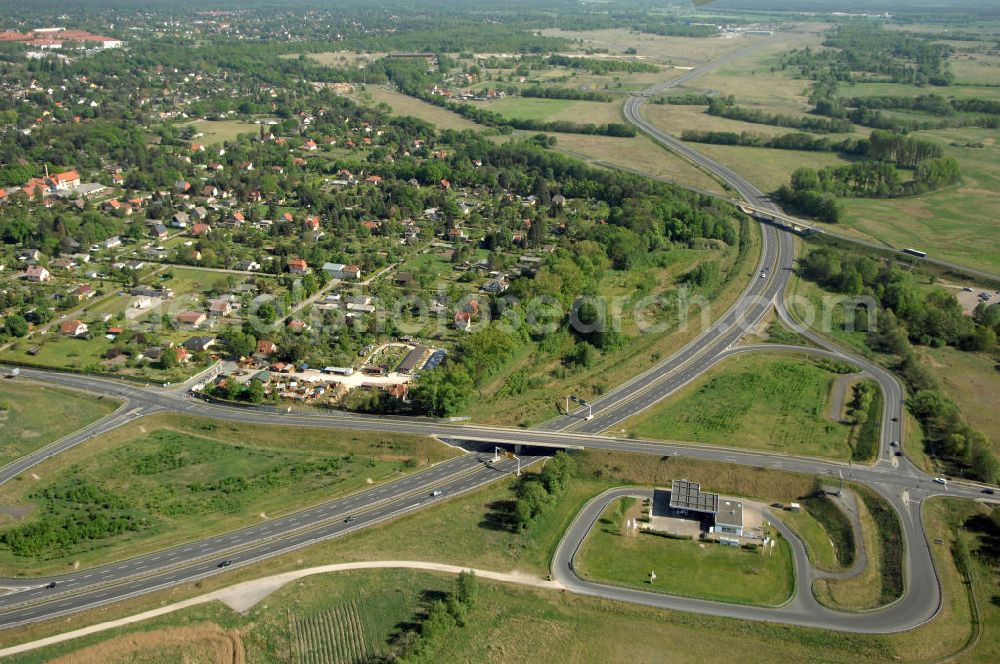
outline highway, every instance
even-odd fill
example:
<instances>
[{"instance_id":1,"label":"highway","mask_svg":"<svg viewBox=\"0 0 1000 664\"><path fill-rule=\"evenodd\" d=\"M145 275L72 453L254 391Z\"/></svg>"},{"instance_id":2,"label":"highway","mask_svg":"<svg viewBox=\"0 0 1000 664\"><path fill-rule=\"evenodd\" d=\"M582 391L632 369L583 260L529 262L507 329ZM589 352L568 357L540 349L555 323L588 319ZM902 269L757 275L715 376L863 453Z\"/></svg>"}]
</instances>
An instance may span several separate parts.
<instances>
[{"instance_id":1,"label":"highway","mask_svg":"<svg viewBox=\"0 0 1000 664\"><path fill-rule=\"evenodd\" d=\"M128 421L154 412L177 412L236 422L428 435L448 440L527 447L596 449L657 455L683 456L716 462L785 470L863 483L884 496L898 512L905 541L906 595L891 606L861 615L835 613L818 605L804 590L785 606L773 609L687 599L589 583L572 574L572 557L611 493L593 500L574 521L553 561L553 574L573 592L700 613L861 632L889 632L910 629L935 616L942 597L920 517L922 501L939 494L981 500L984 486L967 483L937 484L904 457L896 457L889 443L902 440L903 388L893 374L799 326L785 307L783 295L794 261L793 235L772 225L762 223L763 243L759 268L735 305L696 339L675 354L593 402L595 416L589 421L576 414L559 417L534 430L450 423L416 418L289 412L272 407L213 405L183 392L141 387L116 379L23 368L21 376L120 399L125 404L111 416L1 470L0 484L52 455ZM767 349L811 353L852 363L879 382L885 403L879 459L872 466L690 443L619 438L601 433L656 403L719 362L735 354L759 351L761 347L736 346L739 338L773 308L781 318L820 348L767 345ZM0 580L0 585L20 590L0 597L0 629L63 615L212 575L350 532L427 506L495 480L513 469L509 460L487 468L475 454L468 454L398 480L243 529L107 565L52 578ZM711 160L648 123L640 112L647 96L637 95L626 101L624 116L659 142L724 180L750 204L763 209L778 210L759 189L726 167ZM649 94L677 85L729 60L725 59L645 91ZM799 588L808 588L808 562L794 545ZM531 451L522 457L525 465L541 459L541 452ZM439 497L429 495L435 487L444 491ZM218 567L222 560L232 561L231 567ZM56 580L56 588L43 587Z\"/></svg>"},{"instance_id":2,"label":"highway","mask_svg":"<svg viewBox=\"0 0 1000 664\"><path fill-rule=\"evenodd\" d=\"M353 532L466 492L507 475L515 468L515 462L506 459L489 465L483 462L491 458L489 454L466 454L397 480L311 508L277 518L265 520L256 525L195 542L184 543L168 549L118 562L45 579L25 579L3 580L0 585L20 590L0 596L0 627L8 628L92 608L186 582L190 582ZM522 467L533 464L542 456L523 456L521 462ZM45 587L54 580L56 588ZM440 495L431 495L432 491L441 491Z\"/></svg>"}]
</instances>

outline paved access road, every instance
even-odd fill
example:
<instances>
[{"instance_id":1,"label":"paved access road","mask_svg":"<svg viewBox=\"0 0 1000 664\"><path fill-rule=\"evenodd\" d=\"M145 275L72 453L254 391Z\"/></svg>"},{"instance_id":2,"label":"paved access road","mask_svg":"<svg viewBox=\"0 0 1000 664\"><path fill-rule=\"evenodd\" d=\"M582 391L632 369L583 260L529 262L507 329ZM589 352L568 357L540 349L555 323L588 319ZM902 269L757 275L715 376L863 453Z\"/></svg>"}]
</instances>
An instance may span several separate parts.
<instances>
[{"instance_id":1,"label":"paved access road","mask_svg":"<svg viewBox=\"0 0 1000 664\"><path fill-rule=\"evenodd\" d=\"M652 490L625 487L610 490L590 501L573 522L558 547L552 561L552 578L572 592L666 609L695 612L732 618L772 622L858 633L883 633L905 630L931 619L937 611L939 593L934 590L934 569L923 565L921 560L909 561L919 563L915 571L930 576L914 578L913 572L907 575L907 593L901 601L881 610L862 613L844 613L831 610L818 603L811 591L812 581L819 576L812 567L803 544L793 531L772 516L769 520L789 543L794 560L795 589L791 598L783 605L776 607L751 606L688 598L588 581L577 575L574 561L587 535L610 504L622 497L652 498Z\"/></svg>"},{"instance_id":2,"label":"paved access road","mask_svg":"<svg viewBox=\"0 0 1000 664\"><path fill-rule=\"evenodd\" d=\"M712 461L785 470L861 482L883 495L898 512L905 541L906 595L892 606L860 616L839 614L820 607L803 592L781 609L739 606L651 594L584 582L571 573L572 554L600 510L600 498L591 503L574 523L556 557L553 570L575 592L702 613L854 631L886 632L910 629L933 616L940 605L940 589L920 517L921 501L942 494L980 500L984 487L968 483L937 484L903 457L895 457L888 443L901 440L902 388L894 376L865 359L832 346L826 339L797 326L784 305L783 294L793 263L793 242L789 232L763 224L762 278L755 275L737 303L713 326L677 354L594 402L597 415L588 422L579 417L558 418L537 430L450 424L416 418L290 413L271 407L224 407L203 402L181 392L139 387L118 380L23 368L22 375L125 400L129 406L115 415L120 419L94 424L95 431L152 412L173 411L237 422L431 435L454 440L561 448L585 448L660 455L680 455ZM851 362L880 382L885 402L880 459L871 467L837 462L704 445L616 438L598 433L653 404L727 356L757 349L732 346L746 330L771 309L822 349L769 346L790 351L815 353ZM221 557L238 565L270 557L392 517L496 479L500 470L510 470L510 462L503 462L494 469L478 468L476 459L465 456L400 481L235 532L57 579L56 589L33 587L0 598L0 628L45 619L218 573ZM646 96L632 96L625 105L625 117L662 144L727 182L741 197L759 208L777 210L761 191L733 171L709 159L648 123L640 113ZM735 54L651 89L647 93L662 91L739 56ZM62 450L87 438L83 433L60 442ZM19 473L45 458L35 457L18 462ZM796 567L807 570L804 550L796 549ZM445 495L435 498L428 494L433 487L441 487ZM350 524L341 518L347 511L358 513ZM25 588L23 579L0 583ZM805 588L809 579L807 575L798 581Z\"/></svg>"}]
</instances>

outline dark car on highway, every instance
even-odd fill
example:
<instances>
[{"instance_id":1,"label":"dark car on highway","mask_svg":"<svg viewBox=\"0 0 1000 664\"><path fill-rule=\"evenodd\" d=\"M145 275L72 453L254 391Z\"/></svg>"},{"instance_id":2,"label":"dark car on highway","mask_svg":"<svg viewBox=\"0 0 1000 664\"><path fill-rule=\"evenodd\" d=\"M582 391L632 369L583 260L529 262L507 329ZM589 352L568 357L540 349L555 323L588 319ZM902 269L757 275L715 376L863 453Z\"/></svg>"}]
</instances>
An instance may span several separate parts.
<instances>
[{"instance_id":1,"label":"dark car on highway","mask_svg":"<svg viewBox=\"0 0 1000 664\"><path fill-rule=\"evenodd\" d=\"M229 567L232 563L232 561L228 560L223 560L225 561L221 561L218 565L219 568Z\"/></svg>"},{"instance_id":2,"label":"dark car on highway","mask_svg":"<svg viewBox=\"0 0 1000 664\"><path fill-rule=\"evenodd\" d=\"M344 519L344 523L350 524L355 522L356 520L357 519L353 516L348 516L348 517Z\"/></svg>"}]
</instances>

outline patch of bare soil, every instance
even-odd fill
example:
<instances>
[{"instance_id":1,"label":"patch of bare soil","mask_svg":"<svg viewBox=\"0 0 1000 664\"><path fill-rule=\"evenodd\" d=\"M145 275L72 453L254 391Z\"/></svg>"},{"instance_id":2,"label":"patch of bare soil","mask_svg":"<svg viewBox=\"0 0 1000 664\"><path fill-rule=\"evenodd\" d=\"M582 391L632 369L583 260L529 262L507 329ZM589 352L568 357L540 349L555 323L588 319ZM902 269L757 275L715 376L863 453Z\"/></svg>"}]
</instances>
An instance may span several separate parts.
<instances>
[{"instance_id":1,"label":"patch of bare soil","mask_svg":"<svg viewBox=\"0 0 1000 664\"><path fill-rule=\"evenodd\" d=\"M246 664L246 657L239 633L224 630L212 623L204 623L196 626L167 628L154 631L123 635L79 650L54 660L49 664L152 664L162 662L182 662L186 664Z\"/></svg>"},{"instance_id":2,"label":"patch of bare soil","mask_svg":"<svg viewBox=\"0 0 1000 664\"><path fill-rule=\"evenodd\" d=\"M31 503L27 505L19 506L10 506L0 505L0 514L5 514L13 517L16 519L20 520L32 512L37 507Z\"/></svg>"}]
</instances>

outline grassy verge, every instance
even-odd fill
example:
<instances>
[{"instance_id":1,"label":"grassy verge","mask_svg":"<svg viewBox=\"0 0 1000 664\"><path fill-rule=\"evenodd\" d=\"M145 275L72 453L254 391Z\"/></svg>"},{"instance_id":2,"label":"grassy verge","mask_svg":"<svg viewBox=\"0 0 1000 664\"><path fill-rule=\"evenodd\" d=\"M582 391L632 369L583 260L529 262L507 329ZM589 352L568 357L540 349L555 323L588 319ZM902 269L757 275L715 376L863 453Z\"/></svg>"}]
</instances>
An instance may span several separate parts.
<instances>
[{"instance_id":1,"label":"grassy verge","mask_svg":"<svg viewBox=\"0 0 1000 664\"><path fill-rule=\"evenodd\" d=\"M624 514L620 500L607 507L595 527L588 535L575 561L575 566L581 576L597 581L658 592L729 602L772 606L781 604L789 598L794 588L794 573L789 545L779 537L779 544L770 555L765 555L762 549L750 551L714 543L665 538L624 528ZM656 581L650 581L650 571L656 572Z\"/></svg>"},{"instance_id":2,"label":"grassy verge","mask_svg":"<svg viewBox=\"0 0 1000 664\"><path fill-rule=\"evenodd\" d=\"M853 461L865 462L874 459L878 454L881 437L883 399L877 381L871 380L865 382L873 392L873 396L864 415L865 419L861 424L856 426L852 438L852 457Z\"/></svg>"},{"instance_id":3,"label":"grassy verge","mask_svg":"<svg viewBox=\"0 0 1000 664\"><path fill-rule=\"evenodd\" d=\"M934 661L956 652L969 639L969 615L967 595L947 544L932 547L945 594L945 604L932 622L911 632L886 636L845 634L658 610L590 598L480 581L480 599L466 621L478 628L458 630L436 655L438 661L528 661L543 649L556 651L567 661L662 661L665 643L671 644L671 661L730 661L734 651L747 661L773 661L775 656L801 661L849 662ZM428 559L494 569L528 569L529 561L545 558L528 550L554 547L566 526L547 522L518 535L481 527L491 502L510 497L506 486L498 484L450 501L437 510L416 513L343 539L323 543L264 563L68 618L0 633L0 644L7 645L127 615L244 580L313 565L362 559ZM207 622L241 634L250 662L289 661L291 624L326 613L351 600L360 604L362 617L384 610L384 624L415 614L425 591L442 591L452 586L453 578L415 572L384 570L312 577L285 587L245 614L237 614L219 604L200 606L128 627L62 644L10 659L18 664L50 661L84 647L129 634L148 634L172 626L199 626ZM576 513L562 507L564 502L580 504L603 487L621 483L658 484L678 474L702 481L707 488L739 495L771 496L786 501L807 493L814 479L803 475L678 459L659 459L651 456L588 452L576 455L577 477L550 512ZM970 537L957 530L966 514L984 514L984 508L965 501L929 501L924 514L930 538ZM1000 608L984 600L983 635L962 661L993 661L1000 643ZM974 584L987 599L996 580L995 571L983 566L973 547ZM371 641L384 632L364 621L365 637ZM710 633L718 648L704 649L705 633ZM591 493L575 493L575 487L590 483Z\"/></svg>"},{"instance_id":4,"label":"grassy verge","mask_svg":"<svg viewBox=\"0 0 1000 664\"><path fill-rule=\"evenodd\" d=\"M871 609L887 604L899 598L903 591L903 546L898 519L891 507L878 495L864 487L853 487L860 499L858 507L868 564L862 573L849 579L821 579L816 581L813 588L814 594L821 603L838 610L859 611Z\"/></svg>"},{"instance_id":5,"label":"grassy verge","mask_svg":"<svg viewBox=\"0 0 1000 664\"><path fill-rule=\"evenodd\" d=\"M88 425L113 412L120 405L114 400L56 388L18 378L14 380L0 380L0 467Z\"/></svg>"},{"instance_id":6,"label":"grassy verge","mask_svg":"<svg viewBox=\"0 0 1000 664\"><path fill-rule=\"evenodd\" d=\"M816 490L802 502L805 508L821 527L828 537L833 546L836 558L837 567L844 568L850 567L854 563L856 552L856 546L853 529L848 516L821 490Z\"/></svg>"},{"instance_id":7,"label":"grassy verge","mask_svg":"<svg viewBox=\"0 0 1000 664\"><path fill-rule=\"evenodd\" d=\"M817 569L833 571L839 568L836 551L833 542L825 529L807 509L799 512L782 511L779 516L780 520L794 530L803 541L810 561Z\"/></svg>"},{"instance_id":8,"label":"grassy verge","mask_svg":"<svg viewBox=\"0 0 1000 664\"><path fill-rule=\"evenodd\" d=\"M850 426L827 418L828 400L833 382L838 374L830 369L840 369L807 358L771 353L757 353L738 356L725 361L677 392L671 399L640 414L626 423L626 430L640 437L697 441L801 455L840 459L847 457Z\"/></svg>"},{"instance_id":9,"label":"grassy verge","mask_svg":"<svg viewBox=\"0 0 1000 664\"><path fill-rule=\"evenodd\" d=\"M19 523L11 520L0 529L0 574L21 575L62 572L152 551L251 524L384 481L455 454L452 449L422 437L225 424L203 419L166 414L144 418L42 463L0 489L0 504L29 511Z\"/></svg>"}]
</instances>

